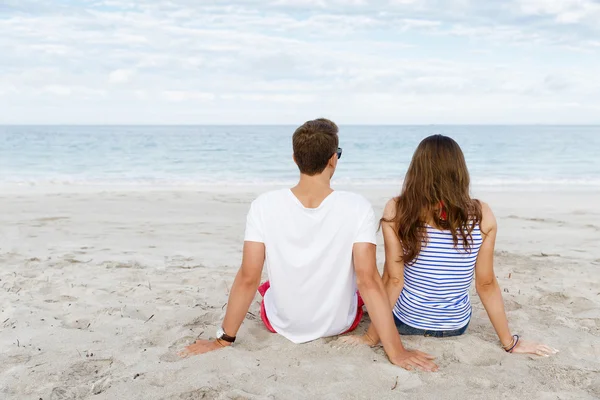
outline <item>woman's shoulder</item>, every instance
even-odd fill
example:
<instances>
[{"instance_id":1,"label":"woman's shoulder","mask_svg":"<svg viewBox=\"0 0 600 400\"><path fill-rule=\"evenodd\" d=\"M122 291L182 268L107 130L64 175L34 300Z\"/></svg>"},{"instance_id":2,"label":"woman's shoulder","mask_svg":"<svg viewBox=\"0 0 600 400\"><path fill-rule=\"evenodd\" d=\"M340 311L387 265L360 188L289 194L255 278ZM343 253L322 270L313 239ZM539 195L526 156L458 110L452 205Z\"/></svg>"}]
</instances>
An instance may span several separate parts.
<instances>
[{"instance_id":1,"label":"woman's shoulder","mask_svg":"<svg viewBox=\"0 0 600 400\"><path fill-rule=\"evenodd\" d=\"M395 197L391 199L386 203L383 213L383 219L389 221L393 220L396 216L399 197Z\"/></svg>"},{"instance_id":2,"label":"woman's shoulder","mask_svg":"<svg viewBox=\"0 0 600 400\"><path fill-rule=\"evenodd\" d=\"M482 218L486 216L490 216L491 213L493 216L493 213L490 206L487 202L484 201L479 199L475 199L474 202L478 203L480 207L482 216Z\"/></svg>"},{"instance_id":3,"label":"woman's shoulder","mask_svg":"<svg viewBox=\"0 0 600 400\"><path fill-rule=\"evenodd\" d=\"M496 228L497 224L495 216L489 204L481 200L475 200L480 204L481 210L481 214L480 229L483 233L487 233Z\"/></svg>"}]
</instances>

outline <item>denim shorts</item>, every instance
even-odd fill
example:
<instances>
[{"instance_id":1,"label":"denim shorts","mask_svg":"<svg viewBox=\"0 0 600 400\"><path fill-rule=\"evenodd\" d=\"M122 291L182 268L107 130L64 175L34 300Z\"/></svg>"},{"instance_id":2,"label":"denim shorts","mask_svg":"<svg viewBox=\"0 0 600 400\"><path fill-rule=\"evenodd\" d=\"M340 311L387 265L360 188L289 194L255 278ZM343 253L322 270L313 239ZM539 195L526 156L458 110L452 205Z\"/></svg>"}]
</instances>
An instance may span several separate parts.
<instances>
[{"instance_id":1,"label":"denim shorts","mask_svg":"<svg viewBox=\"0 0 600 400\"><path fill-rule=\"evenodd\" d=\"M394 315L394 320L400 335L418 335L428 337L434 337L441 338L448 337L459 336L465 333L468 327L470 321L463 327L459 329L455 330L442 331L430 330L425 330L417 328L412 327L408 325L401 321Z\"/></svg>"}]
</instances>

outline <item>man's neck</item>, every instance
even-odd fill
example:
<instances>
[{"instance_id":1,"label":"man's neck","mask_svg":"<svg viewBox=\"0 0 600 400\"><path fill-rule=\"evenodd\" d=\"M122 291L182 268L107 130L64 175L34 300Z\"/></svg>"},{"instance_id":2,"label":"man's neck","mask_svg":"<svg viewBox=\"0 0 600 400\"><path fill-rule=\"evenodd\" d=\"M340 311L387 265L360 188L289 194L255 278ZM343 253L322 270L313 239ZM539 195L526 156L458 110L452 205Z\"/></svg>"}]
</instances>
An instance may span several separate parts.
<instances>
[{"instance_id":1,"label":"man's neck","mask_svg":"<svg viewBox=\"0 0 600 400\"><path fill-rule=\"evenodd\" d=\"M291 189L292 192L306 208L317 208L333 191L330 184L330 178L329 178L323 174L312 176L301 174L300 180L296 186Z\"/></svg>"}]
</instances>

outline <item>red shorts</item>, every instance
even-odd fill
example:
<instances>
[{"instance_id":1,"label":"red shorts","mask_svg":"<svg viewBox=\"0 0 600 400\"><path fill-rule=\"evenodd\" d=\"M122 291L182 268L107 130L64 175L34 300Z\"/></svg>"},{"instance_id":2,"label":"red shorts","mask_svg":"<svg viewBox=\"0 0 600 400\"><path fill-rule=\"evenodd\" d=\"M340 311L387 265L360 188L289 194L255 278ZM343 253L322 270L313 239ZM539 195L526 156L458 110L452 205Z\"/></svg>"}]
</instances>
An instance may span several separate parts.
<instances>
[{"instance_id":1,"label":"red shorts","mask_svg":"<svg viewBox=\"0 0 600 400\"><path fill-rule=\"evenodd\" d=\"M266 314L264 300L264 296L267 291L270 287L270 283L271 282L267 281L259 286L258 291L263 298L260 311L261 318L264 324L269 331L273 333L276 333L269 320ZM360 323L362 319L364 313L363 308L364 303L360 295L361 294L357 292L358 301L356 317L351 327L346 331L341 334L348 333L356 329Z\"/></svg>"}]
</instances>

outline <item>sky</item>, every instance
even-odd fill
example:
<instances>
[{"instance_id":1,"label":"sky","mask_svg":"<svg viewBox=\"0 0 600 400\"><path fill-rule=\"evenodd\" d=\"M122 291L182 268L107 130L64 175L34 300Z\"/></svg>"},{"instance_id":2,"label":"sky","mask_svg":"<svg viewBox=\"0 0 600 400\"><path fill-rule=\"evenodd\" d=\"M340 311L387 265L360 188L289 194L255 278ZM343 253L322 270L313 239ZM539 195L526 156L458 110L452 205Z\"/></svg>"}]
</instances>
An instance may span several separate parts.
<instances>
[{"instance_id":1,"label":"sky","mask_svg":"<svg viewBox=\"0 0 600 400\"><path fill-rule=\"evenodd\" d=\"M328 117L341 124L600 124L600 0L247 0L243 1L175 0L0 0L0 124L295 124L318 117Z\"/></svg>"}]
</instances>

